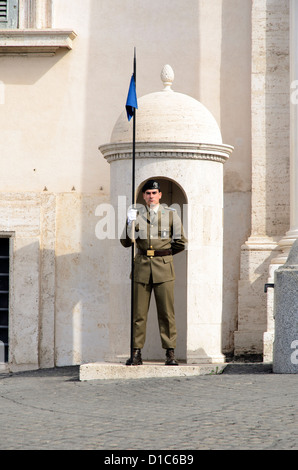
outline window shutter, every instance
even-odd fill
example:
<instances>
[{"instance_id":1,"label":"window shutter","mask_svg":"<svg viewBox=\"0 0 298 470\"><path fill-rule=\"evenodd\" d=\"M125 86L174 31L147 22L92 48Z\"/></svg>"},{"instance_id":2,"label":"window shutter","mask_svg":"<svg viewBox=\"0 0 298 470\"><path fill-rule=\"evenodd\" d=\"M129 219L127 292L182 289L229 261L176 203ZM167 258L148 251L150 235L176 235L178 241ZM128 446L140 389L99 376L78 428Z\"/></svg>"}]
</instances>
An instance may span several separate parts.
<instances>
[{"instance_id":1,"label":"window shutter","mask_svg":"<svg viewBox=\"0 0 298 470\"><path fill-rule=\"evenodd\" d=\"M2 25L3 23L7 23L7 5L8 1L6 0L2 1L2 0L0 2L0 21L1 25L0 26L3 27Z\"/></svg>"},{"instance_id":2,"label":"window shutter","mask_svg":"<svg viewBox=\"0 0 298 470\"><path fill-rule=\"evenodd\" d=\"M13 29L18 27L18 0L0 0L0 28L3 29Z\"/></svg>"}]
</instances>

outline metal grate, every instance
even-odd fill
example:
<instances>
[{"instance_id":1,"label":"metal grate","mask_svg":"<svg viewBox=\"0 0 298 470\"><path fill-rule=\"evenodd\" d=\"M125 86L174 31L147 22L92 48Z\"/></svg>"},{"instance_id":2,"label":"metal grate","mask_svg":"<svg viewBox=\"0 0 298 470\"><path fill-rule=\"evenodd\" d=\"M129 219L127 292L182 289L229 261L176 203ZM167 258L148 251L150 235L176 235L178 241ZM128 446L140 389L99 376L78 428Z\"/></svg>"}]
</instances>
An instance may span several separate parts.
<instances>
[{"instance_id":1,"label":"metal grate","mask_svg":"<svg viewBox=\"0 0 298 470\"><path fill-rule=\"evenodd\" d=\"M0 238L0 343L2 347L0 351L2 350L2 354L0 354L0 362L8 362L9 340L8 332L9 324L9 238Z\"/></svg>"}]
</instances>

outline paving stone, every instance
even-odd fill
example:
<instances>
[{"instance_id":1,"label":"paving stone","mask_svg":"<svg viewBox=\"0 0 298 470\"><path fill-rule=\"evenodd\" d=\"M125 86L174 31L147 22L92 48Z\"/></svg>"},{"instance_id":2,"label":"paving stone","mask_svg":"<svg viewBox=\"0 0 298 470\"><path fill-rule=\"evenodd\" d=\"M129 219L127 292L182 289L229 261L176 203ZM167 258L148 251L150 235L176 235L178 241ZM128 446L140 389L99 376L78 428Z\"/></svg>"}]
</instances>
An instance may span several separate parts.
<instances>
[{"instance_id":1,"label":"paving stone","mask_svg":"<svg viewBox=\"0 0 298 470\"><path fill-rule=\"evenodd\" d=\"M269 364L232 364L227 366L221 374L215 375L146 378L79 381L79 367L61 368L11 374L0 374L0 417L1 433L0 450L81 450L103 450L107 452L149 450L183 451L208 450L251 450L256 449L279 450L298 450L296 434L298 405L296 398L298 379L296 374L273 374Z\"/></svg>"}]
</instances>

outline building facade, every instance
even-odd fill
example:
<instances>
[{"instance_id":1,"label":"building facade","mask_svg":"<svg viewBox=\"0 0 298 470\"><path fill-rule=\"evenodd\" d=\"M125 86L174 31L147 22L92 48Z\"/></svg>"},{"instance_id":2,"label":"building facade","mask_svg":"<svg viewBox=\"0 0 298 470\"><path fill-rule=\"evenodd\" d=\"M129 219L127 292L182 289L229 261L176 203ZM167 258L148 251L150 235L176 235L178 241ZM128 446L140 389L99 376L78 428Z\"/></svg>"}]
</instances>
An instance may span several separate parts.
<instances>
[{"instance_id":1,"label":"building facade","mask_svg":"<svg viewBox=\"0 0 298 470\"><path fill-rule=\"evenodd\" d=\"M291 137L295 109L295 51L289 46L295 34L296 14L291 0L169 0L144 2L139 0L85 0L83 9L80 0L8 0L0 2L0 166L0 250L1 272L0 341L3 366L15 370L61 366L106 360L111 335L109 266L113 259L109 236L102 236L106 211L118 188L110 187L110 165L98 148L109 142L116 121L124 108L132 70L133 48L137 53L137 97L161 90L160 71L165 64L170 64L175 72L174 90L196 99L208 109L217 122L224 142L235 148L223 168L223 253L221 339L223 355L263 354L270 361L274 328L272 290L264 294L264 284L270 281L277 266L284 262L287 251L295 238L295 152ZM126 212L119 207L113 207L118 222L124 221ZM198 264L197 269L203 274L205 266ZM123 174L129 186L131 176ZM205 224L211 223L206 212ZM129 286L129 265L126 279Z\"/></svg>"}]
</instances>

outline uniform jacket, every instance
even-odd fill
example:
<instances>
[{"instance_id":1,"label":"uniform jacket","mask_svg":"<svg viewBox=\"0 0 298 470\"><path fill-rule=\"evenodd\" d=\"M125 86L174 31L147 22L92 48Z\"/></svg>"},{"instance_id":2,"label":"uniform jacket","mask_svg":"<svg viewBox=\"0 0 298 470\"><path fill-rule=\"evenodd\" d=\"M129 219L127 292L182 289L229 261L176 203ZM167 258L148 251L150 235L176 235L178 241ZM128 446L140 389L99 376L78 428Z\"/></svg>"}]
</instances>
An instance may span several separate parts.
<instances>
[{"instance_id":1,"label":"uniform jacket","mask_svg":"<svg viewBox=\"0 0 298 470\"><path fill-rule=\"evenodd\" d=\"M173 255L184 250L187 241L185 237L183 227L180 219L176 211L167 207L160 205L157 213L152 221L148 210L145 206L138 211L137 219L135 222L135 240L137 251L135 258L134 271L134 280L139 283L149 284L152 274L152 283L159 283L174 280L175 276L173 261ZM130 247L132 244L132 234L133 226L127 224L121 238L121 244L125 247ZM151 257L137 252L140 250L165 250L172 249L172 254L164 256L157 256Z\"/></svg>"}]
</instances>

